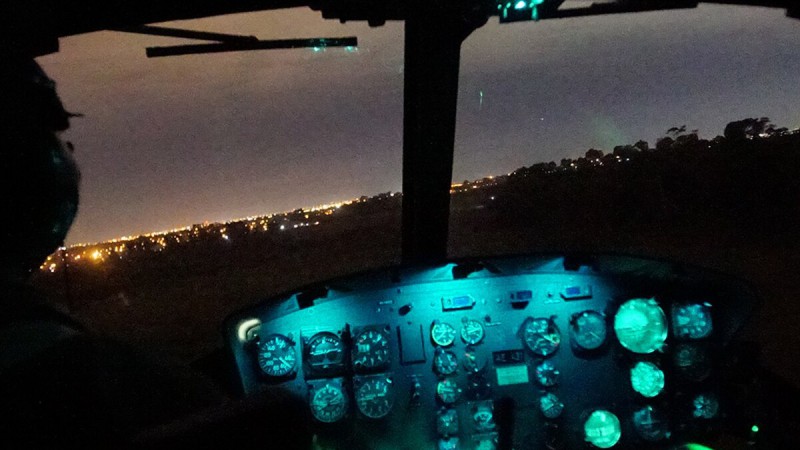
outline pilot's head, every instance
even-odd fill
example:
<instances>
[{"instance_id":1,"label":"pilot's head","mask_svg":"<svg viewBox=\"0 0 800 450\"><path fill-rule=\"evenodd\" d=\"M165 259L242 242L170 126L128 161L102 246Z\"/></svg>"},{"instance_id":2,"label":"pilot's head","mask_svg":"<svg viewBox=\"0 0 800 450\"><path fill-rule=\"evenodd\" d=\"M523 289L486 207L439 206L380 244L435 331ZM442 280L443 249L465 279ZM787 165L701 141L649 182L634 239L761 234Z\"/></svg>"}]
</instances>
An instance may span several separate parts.
<instances>
[{"instance_id":1,"label":"pilot's head","mask_svg":"<svg viewBox=\"0 0 800 450\"><path fill-rule=\"evenodd\" d=\"M31 58L0 52L0 145L2 152L0 159L0 202L5 218L0 220L0 278L23 279L50 254L62 245L67 232L77 211L78 197L79 171L72 156L71 146L60 141L59 133L69 127L69 114L64 108L56 92L54 83Z\"/></svg>"}]
</instances>

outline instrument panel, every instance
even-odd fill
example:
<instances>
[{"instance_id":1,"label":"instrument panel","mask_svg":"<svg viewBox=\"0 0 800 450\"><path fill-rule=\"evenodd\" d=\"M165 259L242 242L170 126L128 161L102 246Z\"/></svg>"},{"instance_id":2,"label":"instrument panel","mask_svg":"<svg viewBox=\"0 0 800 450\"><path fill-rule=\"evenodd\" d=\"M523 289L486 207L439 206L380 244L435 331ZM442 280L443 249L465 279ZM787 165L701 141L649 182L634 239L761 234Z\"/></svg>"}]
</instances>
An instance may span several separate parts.
<instances>
[{"instance_id":1,"label":"instrument panel","mask_svg":"<svg viewBox=\"0 0 800 450\"><path fill-rule=\"evenodd\" d=\"M754 299L747 285L723 276L661 262L615 256L592 256L577 261L566 257L536 256L452 262L438 267L398 268L336 280L270 300L227 319L225 330L245 396L274 385L288 389L307 402L321 448L422 449L666 448L722 427L734 408L719 375L725 349L753 307Z\"/></svg>"}]
</instances>

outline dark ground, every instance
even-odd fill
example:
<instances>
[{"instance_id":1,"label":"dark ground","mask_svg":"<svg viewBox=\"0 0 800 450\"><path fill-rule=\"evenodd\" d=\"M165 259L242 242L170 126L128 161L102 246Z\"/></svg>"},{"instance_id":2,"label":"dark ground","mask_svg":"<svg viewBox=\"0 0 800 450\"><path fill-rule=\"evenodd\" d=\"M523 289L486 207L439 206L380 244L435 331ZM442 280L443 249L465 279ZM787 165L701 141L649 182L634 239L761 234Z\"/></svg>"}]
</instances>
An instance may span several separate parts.
<instances>
[{"instance_id":1,"label":"dark ground","mask_svg":"<svg viewBox=\"0 0 800 450\"><path fill-rule=\"evenodd\" d=\"M764 301L740 336L761 344L765 366L800 387L800 334L796 332L800 316L800 277L796 273L800 264L800 185L795 174L800 167L800 146L795 138L701 150L695 148L640 155L630 163L545 174L520 173L497 184L453 196L449 248L451 257L484 256L538 252L612 252L677 261L720 271L751 282ZM113 265L71 270L67 284L63 274L36 273L33 283L90 328L159 356L164 361L188 364L222 346L220 327L226 315L273 295L316 281L398 263L400 259L399 198L380 204L347 210L320 226L235 240L229 247L198 247L175 253L164 252Z\"/></svg>"}]
</instances>

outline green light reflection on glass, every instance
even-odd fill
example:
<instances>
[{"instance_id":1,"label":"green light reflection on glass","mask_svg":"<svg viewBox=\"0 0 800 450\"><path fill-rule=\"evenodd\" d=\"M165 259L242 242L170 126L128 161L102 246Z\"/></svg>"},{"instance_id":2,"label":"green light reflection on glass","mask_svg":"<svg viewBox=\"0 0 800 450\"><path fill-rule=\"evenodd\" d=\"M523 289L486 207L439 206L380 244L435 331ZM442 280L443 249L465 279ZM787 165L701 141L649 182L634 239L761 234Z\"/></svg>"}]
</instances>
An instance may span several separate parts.
<instances>
[{"instance_id":1,"label":"green light reflection on glass","mask_svg":"<svg viewBox=\"0 0 800 450\"><path fill-rule=\"evenodd\" d=\"M614 329L621 345L634 353L646 354L651 353L662 348L666 340L668 331L665 313L654 299L637 298L629 300L622 304L615 316L614 323Z\"/></svg>"},{"instance_id":2,"label":"green light reflection on glass","mask_svg":"<svg viewBox=\"0 0 800 450\"><path fill-rule=\"evenodd\" d=\"M630 371L631 384L635 391L645 397L650 398L654 397L661 393L664 388L665 382L665 377L663 372L655 364L648 362L638 362Z\"/></svg>"},{"instance_id":3,"label":"green light reflection on glass","mask_svg":"<svg viewBox=\"0 0 800 450\"><path fill-rule=\"evenodd\" d=\"M611 412L604 410L595 410L589 416L584 425L584 430L585 440L596 447L601 448L611 448L618 442L621 437L621 425L619 419Z\"/></svg>"}]
</instances>

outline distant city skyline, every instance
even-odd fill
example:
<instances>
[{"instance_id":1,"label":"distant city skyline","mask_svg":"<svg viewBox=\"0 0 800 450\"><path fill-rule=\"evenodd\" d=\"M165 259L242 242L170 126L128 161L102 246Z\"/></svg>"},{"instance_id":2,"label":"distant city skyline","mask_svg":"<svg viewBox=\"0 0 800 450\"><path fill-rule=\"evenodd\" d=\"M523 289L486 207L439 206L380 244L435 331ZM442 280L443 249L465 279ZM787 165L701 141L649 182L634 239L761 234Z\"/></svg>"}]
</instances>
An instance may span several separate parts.
<instances>
[{"instance_id":1,"label":"distant city skyline","mask_svg":"<svg viewBox=\"0 0 800 450\"><path fill-rule=\"evenodd\" d=\"M82 207L66 243L93 242L185 226L284 211L401 189L402 132L402 23L372 29L363 23L341 25L309 10L289 10L203 19L170 26L278 38L356 35L360 46L354 53L342 49L267 51L146 59L145 46L179 44L183 40L105 32L61 39L61 52L38 59L56 81L67 108L87 116L76 120L64 137L74 143L83 174ZM782 11L762 8L705 6L694 10L498 25L495 18L464 41L453 181L500 174L539 162L579 156L589 148L608 149L644 139L653 144L669 127L685 125L707 139L722 133L727 122L748 117L769 116L777 125L795 128L800 124L800 92L796 80L800 65L796 44L800 35L800 21L785 18Z\"/></svg>"}]
</instances>

